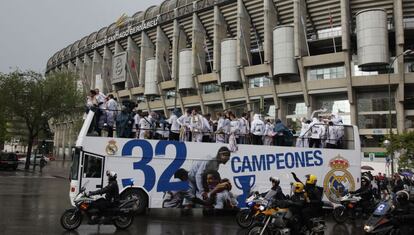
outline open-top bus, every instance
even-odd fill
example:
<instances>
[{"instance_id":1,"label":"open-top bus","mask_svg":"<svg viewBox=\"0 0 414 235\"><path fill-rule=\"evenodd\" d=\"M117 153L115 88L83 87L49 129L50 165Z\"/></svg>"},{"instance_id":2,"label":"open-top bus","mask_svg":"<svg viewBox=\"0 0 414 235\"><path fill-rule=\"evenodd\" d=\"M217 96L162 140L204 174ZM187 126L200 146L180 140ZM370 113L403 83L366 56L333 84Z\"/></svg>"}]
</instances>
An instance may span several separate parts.
<instances>
[{"instance_id":1,"label":"open-top bus","mask_svg":"<svg viewBox=\"0 0 414 235\"><path fill-rule=\"evenodd\" d=\"M217 160L221 157L219 152L227 144L213 143L187 142L103 137L90 135L88 131L94 117L94 112L90 111L85 120L78 137L71 170L70 195L71 203L85 182L88 191L95 190L106 185L105 170L111 170L117 172L121 198L132 193L137 195L141 200L140 208L141 212L147 208L163 208L166 192L187 190L192 187L199 191L203 180L203 174L208 170L217 170L222 178L227 178L233 186L231 191L238 201L238 205L242 207L246 198L252 190L262 192L269 190L271 186L268 177L278 177L281 181L280 185L286 195L290 192L290 183L295 181L290 173L294 171L300 179L305 179L305 175L310 174L316 175L318 179L317 185L324 187L324 199L334 202L348 190L352 191L359 187L361 172L361 151L359 135L357 127L344 125L344 145L342 149L315 148L303 147L289 147L254 145L238 145L238 150L232 153L223 160ZM180 181L175 179L174 175L180 168L188 171L189 181ZM133 180L135 186L127 188Z\"/></svg>"}]
</instances>

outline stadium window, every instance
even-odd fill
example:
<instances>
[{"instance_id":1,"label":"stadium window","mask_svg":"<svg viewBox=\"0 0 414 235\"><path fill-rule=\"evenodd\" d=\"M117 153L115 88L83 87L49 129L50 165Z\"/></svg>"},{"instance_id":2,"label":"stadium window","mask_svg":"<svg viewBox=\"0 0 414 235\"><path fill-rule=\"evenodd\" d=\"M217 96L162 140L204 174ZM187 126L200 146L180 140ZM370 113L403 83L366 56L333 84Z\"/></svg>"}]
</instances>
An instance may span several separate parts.
<instances>
[{"instance_id":1,"label":"stadium window","mask_svg":"<svg viewBox=\"0 0 414 235\"><path fill-rule=\"evenodd\" d=\"M322 67L310 67L308 70L308 76L309 80L317 80L332 79L343 78L345 77L345 73L344 66L342 65L334 65L336 66Z\"/></svg>"},{"instance_id":2,"label":"stadium window","mask_svg":"<svg viewBox=\"0 0 414 235\"><path fill-rule=\"evenodd\" d=\"M214 93L219 91L219 85L215 82L211 82L213 83L206 83L202 85L203 89L203 93L205 94Z\"/></svg>"},{"instance_id":3,"label":"stadium window","mask_svg":"<svg viewBox=\"0 0 414 235\"><path fill-rule=\"evenodd\" d=\"M264 75L257 75L259 76L254 76L248 77L249 84L249 88L254 88L265 87L270 85L270 78Z\"/></svg>"}]
</instances>

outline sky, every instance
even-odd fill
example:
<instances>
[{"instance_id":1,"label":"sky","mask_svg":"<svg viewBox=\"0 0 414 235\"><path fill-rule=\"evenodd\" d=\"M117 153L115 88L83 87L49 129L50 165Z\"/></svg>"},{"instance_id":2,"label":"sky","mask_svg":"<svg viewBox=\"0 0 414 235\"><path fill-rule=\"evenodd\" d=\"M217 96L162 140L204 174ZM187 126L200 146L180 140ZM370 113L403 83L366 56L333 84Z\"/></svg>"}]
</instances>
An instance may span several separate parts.
<instances>
[{"instance_id":1,"label":"sky","mask_svg":"<svg viewBox=\"0 0 414 235\"><path fill-rule=\"evenodd\" d=\"M143 11L152 5L160 5L164 0L0 0L0 73L8 73L17 69L24 71L27 70L32 70L36 72L44 73L48 59L53 56L56 52L64 48L78 40L114 22L124 13L130 16L139 11Z\"/></svg>"}]
</instances>

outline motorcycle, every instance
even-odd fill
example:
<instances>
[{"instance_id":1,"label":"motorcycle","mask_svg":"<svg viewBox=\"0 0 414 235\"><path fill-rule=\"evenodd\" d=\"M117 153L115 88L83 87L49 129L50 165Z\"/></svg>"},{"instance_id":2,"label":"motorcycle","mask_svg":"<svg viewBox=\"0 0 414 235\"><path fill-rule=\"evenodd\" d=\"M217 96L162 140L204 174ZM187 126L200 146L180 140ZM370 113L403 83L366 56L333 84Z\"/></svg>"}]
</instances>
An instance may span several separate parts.
<instances>
[{"instance_id":1,"label":"motorcycle","mask_svg":"<svg viewBox=\"0 0 414 235\"><path fill-rule=\"evenodd\" d=\"M358 203L361 199L361 197L349 193L340 198L340 205L334 208L333 212L333 216L334 220L338 223L343 223L349 218L361 218L364 212L362 207L358 206ZM371 209L368 210L372 211Z\"/></svg>"},{"instance_id":2,"label":"motorcycle","mask_svg":"<svg viewBox=\"0 0 414 235\"><path fill-rule=\"evenodd\" d=\"M236 216L236 221L239 226L243 228L247 228L251 226L255 220L255 216L256 216L260 206L262 205L266 205L268 202L265 198L261 197L259 193L257 192L253 192L246 200L246 204L247 208L239 211Z\"/></svg>"},{"instance_id":3,"label":"motorcycle","mask_svg":"<svg viewBox=\"0 0 414 235\"><path fill-rule=\"evenodd\" d=\"M97 196L88 197L85 191L87 190L83 186L80 191L74 200L75 208L67 209L62 215L60 219L61 226L65 229L69 231L77 229L81 225L84 215L88 218L90 224L111 224L115 225L119 229L127 229L133 222L134 217L134 213L138 210L138 199L136 196L132 195L126 199L120 201L119 205L113 208L107 209L109 210L105 212L110 216L103 217L101 213L98 209L90 205L97 200L105 200L101 197Z\"/></svg>"},{"instance_id":4,"label":"motorcycle","mask_svg":"<svg viewBox=\"0 0 414 235\"><path fill-rule=\"evenodd\" d=\"M393 211L395 207L394 207L392 199L389 199L384 201L380 202L373 213L365 223L364 226L364 230L366 234L378 234L376 235L385 234L383 235L388 234L392 235L395 234L399 234L399 233L398 229L394 227L393 223L391 222L392 214Z\"/></svg>"},{"instance_id":5,"label":"motorcycle","mask_svg":"<svg viewBox=\"0 0 414 235\"><path fill-rule=\"evenodd\" d=\"M269 203L267 207L259 206L260 214L264 216L264 219L260 222L257 223L250 228L248 235L291 235L291 230L289 227L295 219L293 213L289 209L284 207L282 202L279 207L273 207ZM326 227L324 219L317 217L319 218L313 218L309 221L312 223L312 227L310 232L305 225L300 229L302 234L317 235L323 235Z\"/></svg>"}]
</instances>

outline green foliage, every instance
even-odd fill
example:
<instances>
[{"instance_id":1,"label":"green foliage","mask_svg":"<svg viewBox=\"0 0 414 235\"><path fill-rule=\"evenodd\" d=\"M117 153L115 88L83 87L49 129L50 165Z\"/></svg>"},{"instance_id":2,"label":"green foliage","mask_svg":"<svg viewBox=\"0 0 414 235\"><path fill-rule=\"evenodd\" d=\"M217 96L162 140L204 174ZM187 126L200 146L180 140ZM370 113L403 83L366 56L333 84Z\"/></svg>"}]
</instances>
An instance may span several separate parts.
<instances>
[{"instance_id":1,"label":"green foliage","mask_svg":"<svg viewBox=\"0 0 414 235\"><path fill-rule=\"evenodd\" d=\"M30 151L34 138L38 136L40 131L48 129L48 120L53 119L60 119L72 115L78 115L81 111L80 105L82 101L81 94L77 88L76 78L73 74L65 72L53 73L46 76L46 77L41 74L30 71L22 73L18 71L7 74L0 74L0 106L2 111L22 121L26 126L28 133L27 139Z\"/></svg>"},{"instance_id":2,"label":"green foliage","mask_svg":"<svg viewBox=\"0 0 414 235\"><path fill-rule=\"evenodd\" d=\"M396 152L398 152L401 154L398 162L400 170L401 169L414 169L414 132L405 132L401 134L392 134L388 137L391 142L390 146L386 149L388 154Z\"/></svg>"}]
</instances>

